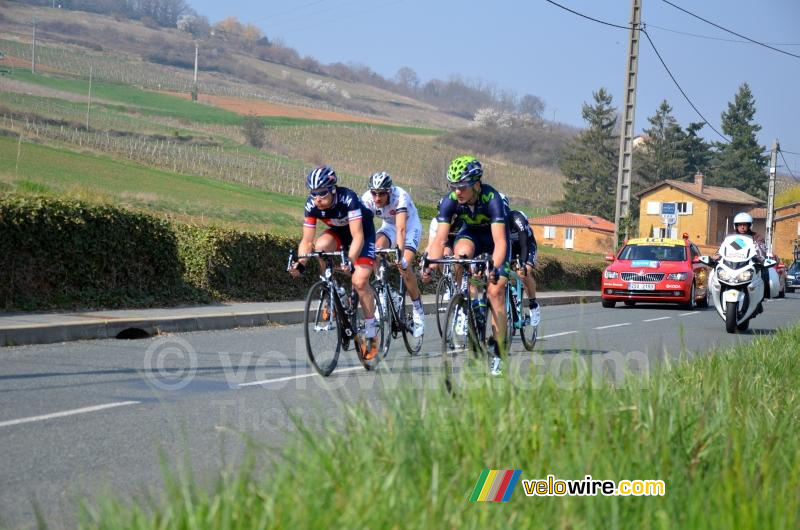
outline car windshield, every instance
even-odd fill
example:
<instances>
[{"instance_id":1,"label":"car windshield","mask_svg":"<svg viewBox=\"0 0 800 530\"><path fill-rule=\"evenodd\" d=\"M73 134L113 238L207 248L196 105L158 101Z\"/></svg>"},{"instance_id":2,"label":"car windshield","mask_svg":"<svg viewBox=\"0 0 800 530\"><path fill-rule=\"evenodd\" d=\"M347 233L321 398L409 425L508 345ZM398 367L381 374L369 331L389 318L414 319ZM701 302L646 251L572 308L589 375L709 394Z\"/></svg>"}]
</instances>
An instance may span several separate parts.
<instances>
[{"instance_id":1,"label":"car windshield","mask_svg":"<svg viewBox=\"0 0 800 530\"><path fill-rule=\"evenodd\" d=\"M642 245L626 245L620 254L619 259L624 260L670 261L684 261L686 258L686 248L681 246Z\"/></svg>"},{"instance_id":2,"label":"car windshield","mask_svg":"<svg viewBox=\"0 0 800 530\"><path fill-rule=\"evenodd\" d=\"M795 261L787 270L788 274L791 274L796 275L799 271L800 273L800 261Z\"/></svg>"}]
</instances>

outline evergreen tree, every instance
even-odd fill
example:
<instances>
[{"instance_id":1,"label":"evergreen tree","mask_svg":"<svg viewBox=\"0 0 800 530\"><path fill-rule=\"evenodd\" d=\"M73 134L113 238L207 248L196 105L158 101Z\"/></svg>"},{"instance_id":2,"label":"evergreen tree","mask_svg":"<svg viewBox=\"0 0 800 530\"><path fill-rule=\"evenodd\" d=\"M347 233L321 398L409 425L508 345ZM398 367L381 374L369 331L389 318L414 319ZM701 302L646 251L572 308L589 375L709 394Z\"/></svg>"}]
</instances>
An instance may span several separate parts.
<instances>
[{"instance_id":1,"label":"evergreen tree","mask_svg":"<svg viewBox=\"0 0 800 530\"><path fill-rule=\"evenodd\" d=\"M681 179L687 172L686 135L672 114L672 108L665 99L657 109L655 115L647 118L651 127L644 130L645 139L641 148L637 149L635 153L633 166L638 176L638 187L642 188L667 179Z\"/></svg>"},{"instance_id":2,"label":"evergreen tree","mask_svg":"<svg viewBox=\"0 0 800 530\"><path fill-rule=\"evenodd\" d=\"M559 210L600 216L613 222L615 215L616 190L618 155L618 137L615 131L617 121L616 108L611 106L612 96L603 88L593 93L594 105L583 103L582 116L589 126L582 131L577 138L566 147L559 167L566 177L564 199L555 204Z\"/></svg>"},{"instance_id":3,"label":"evergreen tree","mask_svg":"<svg viewBox=\"0 0 800 530\"><path fill-rule=\"evenodd\" d=\"M687 171L686 177L691 177L699 171L705 174L706 180L710 182L713 178L713 171L711 167L711 162L714 155L711 145L698 135L699 132L705 124L704 122L692 122L686 129L685 150L687 161L686 167Z\"/></svg>"},{"instance_id":4,"label":"evergreen tree","mask_svg":"<svg viewBox=\"0 0 800 530\"><path fill-rule=\"evenodd\" d=\"M722 132L731 139L730 143L717 142L716 167L710 184L735 188L760 198L766 198L767 182L764 171L768 163L768 157L763 154L767 149L758 144L756 133L761 129L760 125L752 123L756 111L754 98L748 84L744 83L740 87L733 102L729 102L727 111L722 113Z\"/></svg>"}]
</instances>

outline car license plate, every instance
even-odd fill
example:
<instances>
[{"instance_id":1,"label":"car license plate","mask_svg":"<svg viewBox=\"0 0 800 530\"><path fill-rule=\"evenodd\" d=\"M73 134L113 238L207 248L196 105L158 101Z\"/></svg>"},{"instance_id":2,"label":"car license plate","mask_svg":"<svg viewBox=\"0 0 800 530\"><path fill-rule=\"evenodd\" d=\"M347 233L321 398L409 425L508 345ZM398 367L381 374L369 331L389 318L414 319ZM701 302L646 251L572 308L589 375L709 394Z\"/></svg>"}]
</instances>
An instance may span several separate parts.
<instances>
[{"instance_id":1,"label":"car license plate","mask_svg":"<svg viewBox=\"0 0 800 530\"><path fill-rule=\"evenodd\" d=\"M653 283L630 283L629 285L629 289L632 290L655 290L655 284Z\"/></svg>"}]
</instances>

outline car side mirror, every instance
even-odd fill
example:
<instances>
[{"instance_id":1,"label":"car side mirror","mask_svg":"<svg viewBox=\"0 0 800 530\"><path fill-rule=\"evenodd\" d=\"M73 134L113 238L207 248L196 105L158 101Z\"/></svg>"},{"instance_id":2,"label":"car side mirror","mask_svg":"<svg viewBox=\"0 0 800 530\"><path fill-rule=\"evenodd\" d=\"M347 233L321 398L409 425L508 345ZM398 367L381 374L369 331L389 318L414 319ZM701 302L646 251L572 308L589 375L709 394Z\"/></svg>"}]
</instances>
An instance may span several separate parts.
<instances>
[{"instance_id":1,"label":"car side mirror","mask_svg":"<svg viewBox=\"0 0 800 530\"><path fill-rule=\"evenodd\" d=\"M697 263L698 262L708 266L711 266L711 260L709 256L699 256L695 258Z\"/></svg>"},{"instance_id":2,"label":"car side mirror","mask_svg":"<svg viewBox=\"0 0 800 530\"><path fill-rule=\"evenodd\" d=\"M692 262L695 263L701 263L701 261L700 256L695 256L692 258Z\"/></svg>"},{"instance_id":3,"label":"car side mirror","mask_svg":"<svg viewBox=\"0 0 800 530\"><path fill-rule=\"evenodd\" d=\"M613 255L609 254L605 256L605 261L613 262L615 259Z\"/></svg>"}]
</instances>

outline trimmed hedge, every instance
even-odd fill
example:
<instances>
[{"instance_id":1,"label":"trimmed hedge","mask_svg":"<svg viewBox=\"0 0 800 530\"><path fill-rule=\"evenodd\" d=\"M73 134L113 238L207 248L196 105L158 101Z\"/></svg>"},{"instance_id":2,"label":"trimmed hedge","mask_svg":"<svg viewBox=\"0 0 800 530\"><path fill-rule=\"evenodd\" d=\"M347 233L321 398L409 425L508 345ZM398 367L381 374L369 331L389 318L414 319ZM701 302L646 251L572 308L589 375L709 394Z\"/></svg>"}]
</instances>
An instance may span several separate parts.
<instances>
[{"instance_id":1,"label":"trimmed hedge","mask_svg":"<svg viewBox=\"0 0 800 530\"><path fill-rule=\"evenodd\" d=\"M183 265L178 253L175 235L169 223L149 216L105 205L43 197L8 196L0 200L0 303L4 309L35 309L63 307L121 307L135 305L153 305L172 300L191 298L191 290L183 281Z\"/></svg>"},{"instance_id":2,"label":"trimmed hedge","mask_svg":"<svg viewBox=\"0 0 800 530\"><path fill-rule=\"evenodd\" d=\"M302 280L293 280L284 272L289 251L297 247L298 240L266 233L254 234L219 228L171 223L148 215L110 206L50 197L5 195L0 198L0 308L7 310L144 307L220 301L274 301L302 299L317 276L314 262ZM577 264L563 263L551 256L541 256L536 275L540 289L598 289L604 263Z\"/></svg>"}]
</instances>

